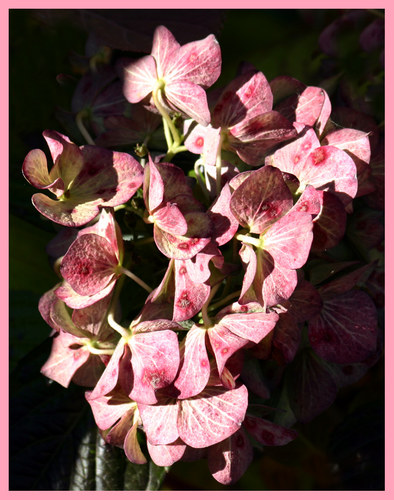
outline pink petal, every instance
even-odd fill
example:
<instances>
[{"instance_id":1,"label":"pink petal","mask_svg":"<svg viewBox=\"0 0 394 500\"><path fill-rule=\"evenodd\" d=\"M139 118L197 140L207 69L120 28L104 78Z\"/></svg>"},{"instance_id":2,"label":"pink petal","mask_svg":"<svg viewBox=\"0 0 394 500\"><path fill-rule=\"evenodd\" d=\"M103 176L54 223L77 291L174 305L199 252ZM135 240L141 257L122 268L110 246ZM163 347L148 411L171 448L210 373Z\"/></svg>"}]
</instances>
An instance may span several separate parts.
<instances>
[{"instance_id":1,"label":"pink petal","mask_svg":"<svg viewBox=\"0 0 394 500\"><path fill-rule=\"evenodd\" d=\"M171 56L173 53L177 54L180 47L180 45L170 31L166 27L161 25L156 28L154 33L151 54L154 58L157 64L158 70L158 77L161 78L165 75L168 65L172 63Z\"/></svg>"},{"instance_id":2,"label":"pink petal","mask_svg":"<svg viewBox=\"0 0 394 500\"><path fill-rule=\"evenodd\" d=\"M142 184L143 180L143 170L140 164L130 155L126 153L116 152L111 151L95 146L88 145L81 148L84 163L83 168L80 173L75 179L70 189L70 198L74 200L75 204L80 203L90 203L94 202L98 205L108 207L114 207L128 201L135 193Z\"/></svg>"},{"instance_id":3,"label":"pink petal","mask_svg":"<svg viewBox=\"0 0 394 500\"><path fill-rule=\"evenodd\" d=\"M314 150L320 147L320 142L315 132L312 128L306 128L304 132L297 138L286 145L281 147L271 156L267 159L266 163L274 166L282 171L296 175L298 177L310 153Z\"/></svg>"},{"instance_id":4,"label":"pink petal","mask_svg":"<svg viewBox=\"0 0 394 500\"><path fill-rule=\"evenodd\" d=\"M68 310L66 307L65 303L58 299L53 302L50 312L50 317L52 322L55 326L58 331L61 330L68 333L73 335L75 337L84 338L88 338L92 336L89 332L85 331L75 324L71 318Z\"/></svg>"},{"instance_id":5,"label":"pink petal","mask_svg":"<svg viewBox=\"0 0 394 500\"><path fill-rule=\"evenodd\" d=\"M150 54L128 64L124 69L124 81L123 92L127 100L132 103L136 103L140 101L150 94L154 88L157 80L158 79L155 60Z\"/></svg>"},{"instance_id":6,"label":"pink petal","mask_svg":"<svg viewBox=\"0 0 394 500\"><path fill-rule=\"evenodd\" d=\"M204 283L197 282L193 281L189 275L186 263L188 262L176 260L175 263L175 287L174 304L173 321L184 321L191 318L200 311L203 305L208 298L210 291L210 286Z\"/></svg>"},{"instance_id":7,"label":"pink petal","mask_svg":"<svg viewBox=\"0 0 394 500\"><path fill-rule=\"evenodd\" d=\"M184 113L188 117L205 126L209 124L211 119L206 94L204 89L198 85L187 81L175 81L165 86L165 94L168 101L178 110Z\"/></svg>"},{"instance_id":8,"label":"pink petal","mask_svg":"<svg viewBox=\"0 0 394 500\"><path fill-rule=\"evenodd\" d=\"M249 343L247 339L241 338L219 323L219 324L208 330L208 334L210 342L216 361L219 376L221 376L227 360L236 352Z\"/></svg>"},{"instance_id":9,"label":"pink petal","mask_svg":"<svg viewBox=\"0 0 394 500\"><path fill-rule=\"evenodd\" d=\"M172 443L165 445L153 445L148 439L147 443L147 447L151 458L155 464L162 467L174 465L173 464L178 461L181 460L186 450L186 445L179 439Z\"/></svg>"},{"instance_id":10,"label":"pink petal","mask_svg":"<svg viewBox=\"0 0 394 500\"><path fill-rule=\"evenodd\" d=\"M156 225L154 227L154 234L155 242L158 248L164 255L170 259L179 259L183 260L192 258L206 246L210 242L210 238L200 237L176 236L162 230Z\"/></svg>"},{"instance_id":11,"label":"pink petal","mask_svg":"<svg viewBox=\"0 0 394 500\"><path fill-rule=\"evenodd\" d=\"M86 234L77 238L63 258L60 270L63 276L76 292L81 295L93 295L101 291L108 286L110 282L114 279L116 270L118 263L112 247L108 240L100 236L93 234Z\"/></svg>"},{"instance_id":12,"label":"pink petal","mask_svg":"<svg viewBox=\"0 0 394 500\"><path fill-rule=\"evenodd\" d=\"M349 128L345 128L336 130L327 134L322 141L322 146L330 145L338 148L356 157L366 163L369 163L371 158L371 149L369 137L370 134L366 132Z\"/></svg>"},{"instance_id":13,"label":"pink petal","mask_svg":"<svg viewBox=\"0 0 394 500\"><path fill-rule=\"evenodd\" d=\"M174 400L164 400L154 405L150 405L138 404L138 407L142 421L144 431L146 434L148 442L154 445L164 445L172 443L178 439L179 435L177 427L177 423L179 407L179 403Z\"/></svg>"},{"instance_id":14,"label":"pink petal","mask_svg":"<svg viewBox=\"0 0 394 500\"><path fill-rule=\"evenodd\" d=\"M306 125L315 127L319 136L322 134L326 125L331 112L331 104L328 95L324 89L317 87L307 87L298 98L297 106L295 110L295 121Z\"/></svg>"},{"instance_id":15,"label":"pink petal","mask_svg":"<svg viewBox=\"0 0 394 500\"><path fill-rule=\"evenodd\" d=\"M248 391L244 385L241 385L232 390L224 390L220 387L208 387L201 393L193 398L180 401L180 411L178 417L178 428L180 438L188 445L194 448L204 448L222 441L237 431L240 427L244 419L248 403Z\"/></svg>"},{"instance_id":16,"label":"pink petal","mask_svg":"<svg viewBox=\"0 0 394 500\"><path fill-rule=\"evenodd\" d=\"M221 319L219 324L224 326L234 334L242 338L253 342L258 343L267 335L272 331L279 317L275 312L264 313L257 312L255 313L238 313L226 315Z\"/></svg>"},{"instance_id":17,"label":"pink petal","mask_svg":"<svg viewBox=\"0 0 394 500\"><path fill-rule=\"evenodd\" d=\"M187 334L185 344L183 358L181 364L180 371L173 385L181 392L176 396L180 399L188 398L199 394L205 388L208 382L210 374L210 366L205 341L206 330L194 325Z\"/></svg>"},{"instance_id":18,"label":"pink petal","mask_svg":"<svg viewBox=\"0 0 394 500\"><path fill-rule=\"evenodd\" d=\"M295 270L280 266L277 262L274 263L271 256L265 252L258 252L258 259L261 259L260 264L261 273L257 275L255 288L261 288L262 289L261 293L263 298L263 302L266 307L270 307L287 301L291 296L297 285L297 272Z\"/></svg>"},{"instance_id":19,"label":"pink petal","mask_svg":"<svg viewBox=\"0 0 394 500\"><path fill-rule=\"evenodd\" d=\"M204 39L188 43L179 48L179 50L172 52L167 59L168 63L164 67L165 78L166 82L185 81L200 85L206 88L211 86L219 78L221 70L221 54L220 47L214 35L210 34Z\"/></svg>"},{"instance_id":20,"label":"pink petal","mask_svg":"<svg viewBox=\"0 0 394 500\"><path fill-rule=\"evenodd\" d=\"M109 285L99 292L93 295L89 296L84 296L79 294L73 290L71 286L67 282L63 282L61 286L56 289L55 293L58 298L66 303L66 305L73 309L81 309L89 306L109 295L112 291L117 281L115 280L111 282L110 281Z\"/></svg>"},{"instance_id":21,"label":"pink petal","mask_svg":"<svg viewBox=\"0 0 394 500\"><path fill-rule=\"evenodd\" d=\"M312 230L313 226L311 215L303 212L290 211L283 217L270 226L264 236L264 250L268 252L274 259L275 263L286 268L293 269L297 269L303 266L307 260L312 242L313 236Z\"/></svg>"},{"instance_id":22,"label":"pink petal","mask_svg":"<svg viewBox=\"0 0 394 500\"><path fill-rule=\"evenodd\" d=\"M172 234L181 236L186 234L188 229L187 223L182 213L176 204L167 203L166 205L161 208L156 209L153 215L155 222L162 230Z\"/></svg>"},{"instance_id":23,"label":"pink petal","mask_svg":"<svg viewBox=\"0 0 394 500\"><path fill-rule=\"evenodd\" d=\"M354 198L357 192L357 169L352 159L343 151L333 146L323 146L313 150L302 168L296 168L294 173L304 185L309 184L320 190L328 190L335 193L345 205Z\"/></svg>"},{"instance_id":24,"label":"pink petal","mask_svg":"<svg viewBox=\"0 0 394 500\"><path fill-rule=\"evenodd\" d=\"M118 343L105 369L98 382L93 390L90 395L90 400L94 400L110 393L115 387L118 381L120 369L121 360L125 353L125 343L122 338Z\"/></svg>"},{"instance_id":25,"label":"pink petal","mask_svg":"<svg viewBox=\"0 0 394 500\"><path fill-rule=\"evenodd\" d=\"M90 355L89 350L84 346L78 343L78 338L65 332L60 332L57 336L53 338L52 345L52 349L48 359L41 369L41 373L47 377L57 382L64 387L68 387L75 373L82 365L86 363Z\"/></svg>"},{"instance_id":26,"label":"pink petal","mask_svg":"<svg viewBox=\"0 0 394 500\"><path fill-rule=\"evenodd\" d=\"M178 339L176 333L170 330L158 331L140 333L134 334L129 343L132 354L131 362L133 369L134 378L133 387L129 395L131 399L144 404L154 404L158 401L154 391L168 386L174 379L177 373L179 364L179 354Z\"/></svg>"},{"instance_id":27,"label":"pink petal","mask_svg":"<svg viewBox=\"0 0 394 500\"><path fill-rule=\"evenodd\" d=\"M144 196L146 207L151 214L155 209L159 207L163 201L164 195L164 183L160 172L150 157L149 158L149 162L145 168L144 191Z\"/></svg>"},{"instance_id":28,"label":"pink petal","mask_svg":"<svg viewBox=\"0 0 394 500\"><path fill-rule=\"evenodd\" d=\"M86 392L85 395L86 399L91 407L95 421L100 430L106 430L116 423L121 417L132 409L135 404L126 396L119 392L109 395L104 395L93 398L91 392Z\"/></svg>"},{"instance_id":29,"label":"pink petal","mask_svg":"<svg viewBox=\"0 0 394 500\"><path fill-rule=\"evenodd\" d=\"M225 440L208 449L208 466L211 473L215 480L224 485L231 485L238 481L246 471L253 459L253 448L244 430L242 428Z\"/></svg>"},{"instance_id":30,"label":"pink petal","mask_svg":"<svg viewBox=\"0 0 394 500\"><path fill-rule=\"evenodd\" d=\"M238 228L239 224L237 219L234 215L230 208L231 191L228 183L222 189L217 199L209 210L209 213L212 221L213 233L212 237L220 247L232 239Z\"/></svg>"}]
</instances>

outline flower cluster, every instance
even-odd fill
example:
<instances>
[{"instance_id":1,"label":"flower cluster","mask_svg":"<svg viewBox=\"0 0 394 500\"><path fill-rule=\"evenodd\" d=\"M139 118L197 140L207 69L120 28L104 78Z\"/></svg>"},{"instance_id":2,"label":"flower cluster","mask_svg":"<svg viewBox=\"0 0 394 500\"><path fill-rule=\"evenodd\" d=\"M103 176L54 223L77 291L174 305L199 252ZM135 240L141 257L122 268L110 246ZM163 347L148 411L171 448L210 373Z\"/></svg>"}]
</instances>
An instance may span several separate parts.
<instances>
[{"instance_id":1,"label":"flower cluster","mask_svg":"<svg viewBox=\"0 0 394 500\"><path fill-rule=\"evenodd\" d=\"M253 459L253 445L283 446L298 436L292 425L310 420L333 403L338 389L362 375L378 359L380 346L375 303L359 284L373 279L379 265L329 260L326 253L342 241L355 198L373 194L370 133L337 124L331 118L331 104L327 91L284 76L269 82L260 70L246 64L226 87L206 93L221 74L221 51L214 35L181 46L168 29L161 25L155 31L151 53L139 59L121 59L122 87L109 85L96 85L102 109L118 95L118 107L109 106L92 129L95 141L80 122L88 144L80 147L66 136L53 130L43 132L54 166L48 171L46 153L37 149L27 154L22 171L29 184L53 194L34 193L32 203L42 215L62 227L56 241L56 268L61 281L40 299L39 312L52 329L53 347L41 373L67 388L71 382L87 387L86 397L105 442L121 447L132 463L145 464L147 453L158 466L206 457L213 477L222 484L236 483ZM162 129L166 145L163 151L149 145L153 134ZM173 163L175 156L193 158L195 168ZM282 399L270 397L285 379ZM130 153L106 149L119 146L135 146ZM282 422L276 415L286 413Z\"/></svg>"}]
</instances>

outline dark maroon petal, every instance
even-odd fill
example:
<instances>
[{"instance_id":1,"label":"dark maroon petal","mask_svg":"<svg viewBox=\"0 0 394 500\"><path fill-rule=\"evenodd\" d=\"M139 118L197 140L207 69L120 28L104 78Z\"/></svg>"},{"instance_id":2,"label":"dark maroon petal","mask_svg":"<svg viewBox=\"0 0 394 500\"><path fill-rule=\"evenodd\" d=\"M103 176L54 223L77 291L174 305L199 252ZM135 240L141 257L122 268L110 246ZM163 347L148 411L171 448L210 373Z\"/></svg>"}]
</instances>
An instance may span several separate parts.
<instances>
[{"instance_id":1,"label":"dark maroon petal","mask_svg":"<svg viewBox=\"0 0 394 500\"><path fill-rule=\"evenodd\" d=\"M301 342L302 323L297 323L297 318L292 315L294 314L283 313L279 315L279 320L276 325L273 335L272 342L272 357L280 363L290 363L296 355Z\"/></svg>"},{"instance_id":2,"label":"dark maroon petal","mask_svg":"<svg viewBox=\"0 0 394 500\"><path fill-rule=\"evenodd\" d=\"M305 84L294 78L287 76L279 76L270 81L270 85L274 100L274 105L276 105L281 101L286 98L295 93L299 94L306 88Z\"/></svg>"},{"instance_id":3,"label":"dark maroon petal","mask_svg":"<svg viewBox=\"0 0 394 500\"><path fill-rule=\"evenodd\" d=\"M222 441L233 434L240 428L245 416L246 410L248 403L248 391L244 385L241 385L232 390L225 390L221 387L208 387L201 393L193 398L180 401L180 410L178 416L178 424L179 436L185 443L194 448L204 448Z\"/></svg>"},{"instance_id":4,"label":"dark maroon petal","mask_svg":"<svg viewBox=\"0 0 394 500\"><path fill-rule=\"evenodd\" d=\"M260 234L266 229L276 220L289 210L293 204L292 196L283 179L281 172L276 168L269 166L265 166L251 173L248 177L234 192L231 198L230 205L231 211L238 221L243 227L248 228L251 232Z\"/></svg>"},{"instance_id":5,"label":"dark maroon petal","mask_svg":"<svg viewBox=\"0 0 394 500\"><path fill-rule=\"evenodd\" d=\"M372 300L366 293L358 290L353 290L324 301L320 315L311 319L309 323L309 340L314 350L325 360L337 363L350 363L361 362L376 350L378 329L376 308Z\"/></svg>"},{"instance_id":6,"label":"dark maroon petal","mask_svg":"<svg viewBox=\"0 0 394 500\"><path fill-rule=\"evenodd\" d=\"M238 125L230 129L229 144L229 149L235 151L241 159L246 163L253 166L258 166L264 163L267 154L271 152L274 147L287 140L295 138L298 133L292 124L276 111L271 111L245 121Z\"/></svg>"},{"instance_id":7,"label":"dark maroon petal","mask_svg":"<svg viewBox=\"0 0 394 500\"><path fill-rule=\"evenodd\" d=\"M239 480L247 470L253 459L253 448L244 430L242 428L225 440L209 448L208 453L208 466L211 473L215 480L222 484L227 485L233 484Z\"/></svg>"},{"instance_id":8,"label":"dark maroon petal","mask_svg":"<svg viewBox=\"0 0 394 500\"><path fill-rule=\"evenodd\" d=\"M297 437L297 432L295 431L261 418L256 417L248 414L245 418L244 425L245 429L260 443L264 446L282 446L287 444Z\"/></svg>"},{"instance_id":9,"label":"dark maroon petal","mask_svg":"<svg viewBox=\"0 0 394 500\"><path fill-rule=\"evenodd\" d=\"M335 381L323 362L310 350L305 350L297 357L290 366L292 367L288 375L288 395L292 409L298 421L302 423L308 423L321 413L332 405L336 398L338 390Z\"/></svg>"},{"instance_id":10,"label":"dark maroon petal","mask_svg":"<svg viewBox=\"0 0 394 500\"><path fill-rule=\"evenodd\" d=\"M262 72L251 71L240 75L233 80L225 87L216 104L213 113L213 120L214 126L218 126L231 127L245 120L272 110L272 105L273 99L270 87L265 77Z\"/></svg>"},{"instance_id":11,"label":"dark maroon petal","mask_svg":"<svg viewBox=\"0 0 394 500\"><path fill-rule=\"evenodd\" d=\"M314 286L308 281L302 278L298 283L296 288L290 298L290 306L288 310L291 312L292 317L296 319L297 322L303 322L310 319L319 313L322 306L322 299L320 294Z\"/></svg>"},{"instance_id":12,"label":"dark maroon petal","mask_svg":"<svg viewBox=\"0 0 394 500\"><path fill-rule=\"evenodd\" d=\"M336 246L342 239L345 233L346 229L347 214L342 202L332 193L323 191L325 192L321 192L321 210L318 216L313 221L313 239L312 246L313 250L322 251Z\"/></svg>"}]
</instances>

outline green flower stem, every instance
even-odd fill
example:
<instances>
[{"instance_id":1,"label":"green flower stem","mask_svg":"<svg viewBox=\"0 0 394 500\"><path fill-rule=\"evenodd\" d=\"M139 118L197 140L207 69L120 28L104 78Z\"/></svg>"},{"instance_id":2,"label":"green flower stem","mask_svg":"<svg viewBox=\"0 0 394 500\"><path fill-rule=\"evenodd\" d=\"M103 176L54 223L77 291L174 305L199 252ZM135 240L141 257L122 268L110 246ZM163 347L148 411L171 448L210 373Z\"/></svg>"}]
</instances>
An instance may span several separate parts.
<instances>
[{"instance_id":1,"label":"green flower stem","mask_svg":"<svg viewBox=\"0 0 394 500\"><path fill-rule=\"evenodd\" d=\"M119 270L120 272L124 274L130 278L138 284L143 288L150 293L154 290L149 286L142 280L137 276L129 270L121 266Z\"/></svg>"},{"instance_id":2,"label":"green flower stem","mask_svg":"<svg viewBox=\"0 0 394 500\"><path fill-rule=\"evenodd\" d=\"M170 131L172 136L172 140L170 144L168 144L169 138L166 137L168 147L169 151L172 147L177 148L181 143L181 139L178 131L170 117L161 102L162 98L162 90L159 85L152 93L153 100L156 107L162 116L165 122L164 127L164 131L166 134L166 125Z\"/></svg>"},{"instance_id":3,"label":"green flower stem","mask_svg":"<svg viewBox=\"0 0 394 500\"><path fill-rule=\"evenodd\" d=\"M90 352L95 355L112 355L115 349L113 348L106 349L104 348L97 348L93 346L90 344L88 344L87 347L89 351Z\"/></svg>"},{"instance_id":4,"label":"green flower stem","mask_svg":"<svg viewBox=\"0 0 394 500\"><path fill-rule=\"evenodd\" d=\"M88 145L95 145L94 141L90 135L83 122L83 119L86 115L85 109L76 114L76 123L82 135L86 141Z\"/></svg>"},{"instance_id":5,"label":"green flower stem","mask_svg":"<svg viewBox=\"0 0 394 500\"><path fill-rule=\"evenodd\" d=\"M204 161L201 157L195 162L194 167L194 171L199 185L207 200L210 200L210 196L208 191L206 187L205 180L199 168L200 166L204 165Z\"/></svg>"},{"instance_id":6,"label":"green flower stem","mask_svg":"<svg viewBox=\"0 0 394 500\"><path fill-rule=\"evenodd\" d=\"M211 289L210 294L207 300L203 306L201 311L203 322L205 327L209 328L212 324L212 322L208 314L208 307L212 299L220 286L220 282L219 284L217 284Z\"/></svg>"},{"instance_id":7,"label":"green flower stem","mask_svg":"<svg viewBox=\"0 0 394 500\"><path fill-rule=\"evenodd\" d=\"M258 248L261 248L261 240L257 238L250 236L246 234L237 234L235 238L243 243L247 243L252 245Z\"/></svg>"}]
</instances>

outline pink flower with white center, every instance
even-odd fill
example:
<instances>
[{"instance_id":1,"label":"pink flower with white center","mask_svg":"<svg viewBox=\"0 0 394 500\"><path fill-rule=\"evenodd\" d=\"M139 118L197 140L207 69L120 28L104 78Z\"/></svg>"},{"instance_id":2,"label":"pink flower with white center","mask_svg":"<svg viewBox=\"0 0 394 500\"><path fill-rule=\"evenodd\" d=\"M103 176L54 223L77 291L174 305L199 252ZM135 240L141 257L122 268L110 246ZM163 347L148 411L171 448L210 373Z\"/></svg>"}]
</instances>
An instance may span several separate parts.
<instances>
[{"instance_id":1,"label":"pink flower with white center","mask_svg":"<svg viewBox=\"0 0 394 500\"><path fill-rule=\"evenodd\" d=\"M221 69L221 54L219 45L213 34L202 40L191 42L182 46L177 42L169 30L162 25L155 29L151 54L128 64L125 68L124 94L131 103L137 103L151 95L154 104L158 109L163 108L169 113L179 112L207 126L210 121L210 116L205 89L209 87L218 79Z\"/></svg>"},{"instance_id":2,"label":"pink flower with white center","mask_svg":"<svg viewBox=\"0 0 394 500\"><path fill-rule=\"evenodd\" d=\"M43 151L36 149L32 150L25 158L22 169L23 174L30 184L39 189L48 189L57 199L51 198L42 193L33 194L32 203L40 213L54 222L66 226L72 227L85 225L98 215L101 207L115 207L128 201L143 183L143 170L140 164L131 156L126 153L114 152L90 145L79 147L72 143L68 137L53 131L45 131L43 135L48 144L54 164L53 168L48 172L46 156Z\"/></svg>"}]
</instances>

